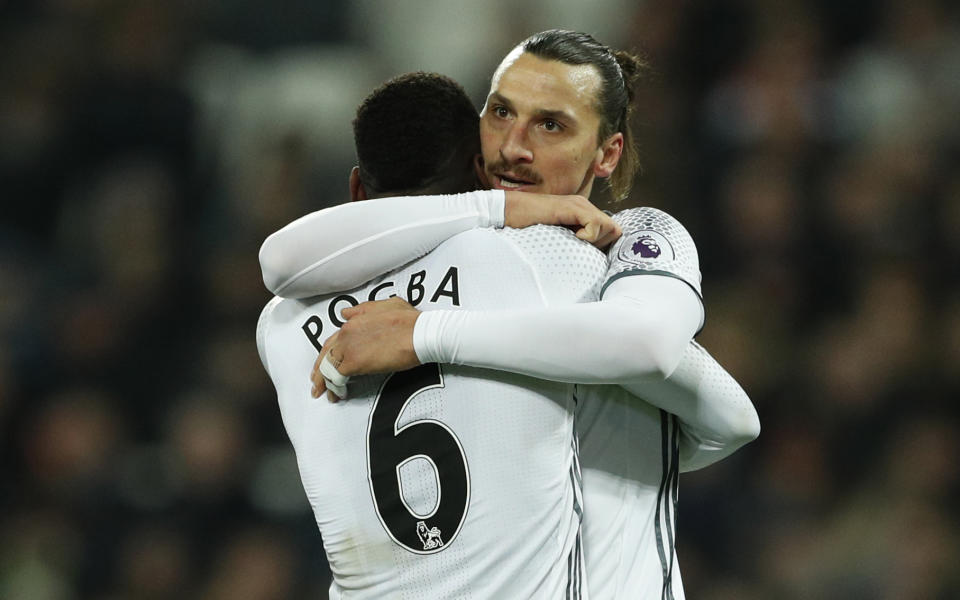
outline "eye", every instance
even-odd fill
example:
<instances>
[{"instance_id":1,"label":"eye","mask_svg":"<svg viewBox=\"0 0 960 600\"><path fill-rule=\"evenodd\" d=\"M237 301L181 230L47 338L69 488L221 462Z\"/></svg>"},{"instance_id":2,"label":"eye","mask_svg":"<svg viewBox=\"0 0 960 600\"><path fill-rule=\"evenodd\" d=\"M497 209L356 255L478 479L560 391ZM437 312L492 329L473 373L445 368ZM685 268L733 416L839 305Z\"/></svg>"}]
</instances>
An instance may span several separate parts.
<instances>
[{"instance_id":1,"label":"eye","mask_svg":"<svg viewBox=\"0 0 960 600\"><path fill-rule=\"evenodd\" d=\"M560 131L564 128L560 123L552 119L545 119L542 123L542 127L549 132L555 132Z\"/></svg>"},{"instance_id":2,"label":"eye","mask_svg":"<svg viewBox=\"0 0 960 600\"><path fill-rule=\"evenodd\" d=\"M493 106L493 113L498 117L502 118L506 118L510 115L508 110L505 106L499 105Z\"/></svg>"}]
</instances>

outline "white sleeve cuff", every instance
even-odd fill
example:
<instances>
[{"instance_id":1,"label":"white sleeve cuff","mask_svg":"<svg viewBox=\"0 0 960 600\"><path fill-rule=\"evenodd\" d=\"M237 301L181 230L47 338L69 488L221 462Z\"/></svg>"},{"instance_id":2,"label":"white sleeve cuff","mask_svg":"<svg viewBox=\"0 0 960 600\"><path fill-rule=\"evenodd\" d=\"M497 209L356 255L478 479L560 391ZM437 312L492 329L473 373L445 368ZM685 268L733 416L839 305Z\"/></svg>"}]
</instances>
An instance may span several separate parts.
<instances>
[{"instance_id":1,"label":"white sleeve cuff","mask_svg":"<svg viewBox=\"0 0 960 600\"><path fill-rule=\"evenodd\" d=\"M444 340L445 334L461 325L467 313L463 311L438 310L434 311L422 312L417 319L414 326L413 337L414 350L421 364L432 363L450 363L455 364L456 353L455 349L445 348Z\"/></svg>"},{"instance_id":2,"label":"white sleeve cuff","mask_svg":"<svg viewBox=\"0 0 960 600\"><path fill-rule=\"evenodd\" d=\"M502 190L486 190L486 197L488 204L488 209L487 218L489 227L503 228L505 219L505 192Z\"/></svg>"}]
</instances>

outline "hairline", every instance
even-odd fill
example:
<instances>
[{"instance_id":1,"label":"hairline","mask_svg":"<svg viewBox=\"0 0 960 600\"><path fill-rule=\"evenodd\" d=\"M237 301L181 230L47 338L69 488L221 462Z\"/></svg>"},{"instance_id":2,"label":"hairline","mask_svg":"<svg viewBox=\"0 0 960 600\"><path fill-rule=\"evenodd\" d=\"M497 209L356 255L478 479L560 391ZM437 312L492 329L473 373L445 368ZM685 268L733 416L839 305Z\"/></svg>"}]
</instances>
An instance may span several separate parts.
<instances>
[{"instance_id":1,"label":"hairline","mask_svg":"<svg viewBox=\"0 0 960 600\"><path fill-rule=\"evenodd\" d=\"M525 48L525 41L513 48L504 58L498 66L491 79L491 90L486 99L483 109L485 114L490 99L495 94L505 100L510 100L493 89L499 82L505 72L524 54L528 54L540 60L547 62L556 62L571 67L587 67L596 75L598 82L593 91L593 99L590 104L595 114L598 118L598 123L596 137L597 148L601 147L604 141L619 132L615 130L606 138L602 138L602 131L605 120L601 98L604 84L603 75L598 66L590 62L579 63L567 62L557 58L543 56ZM560 114L569 114L562 111L544 111L548 112L556 112ZM615 127L615 123L610 125Z\"/></svg>"}]
</instances>

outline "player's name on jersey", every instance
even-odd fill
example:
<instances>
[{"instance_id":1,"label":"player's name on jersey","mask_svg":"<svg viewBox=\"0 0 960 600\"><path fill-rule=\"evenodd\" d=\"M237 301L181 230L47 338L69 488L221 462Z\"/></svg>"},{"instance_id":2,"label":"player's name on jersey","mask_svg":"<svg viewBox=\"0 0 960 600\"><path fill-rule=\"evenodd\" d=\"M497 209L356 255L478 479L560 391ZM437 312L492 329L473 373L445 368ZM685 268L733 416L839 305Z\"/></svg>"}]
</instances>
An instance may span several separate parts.
<instances>
[{"instance_id":1,"label":"player's name on jersey","mask_svg":"<svg viewBox=\"0 0 960 600\"><path fill-rule=\"evenodd\" d=\"M350 294L341 294L331 299L326 305L326 313L322 316L314 314L307 318L301 327L308 339L319 351L322 347L322 340L327 327L340 328L344 322L340 317L340 311L349 306L356 306L363 301L383 300L391 297L400 296L415 307L425 301L446 307L453 306L460 306L459 277L458 267L450 266L441 277L434 276L425 269L411 274L404 285L391 280L384 281L372 287L363 289ZM319 303L318 309L325 304Z\"/></svg>"}]
</instances>

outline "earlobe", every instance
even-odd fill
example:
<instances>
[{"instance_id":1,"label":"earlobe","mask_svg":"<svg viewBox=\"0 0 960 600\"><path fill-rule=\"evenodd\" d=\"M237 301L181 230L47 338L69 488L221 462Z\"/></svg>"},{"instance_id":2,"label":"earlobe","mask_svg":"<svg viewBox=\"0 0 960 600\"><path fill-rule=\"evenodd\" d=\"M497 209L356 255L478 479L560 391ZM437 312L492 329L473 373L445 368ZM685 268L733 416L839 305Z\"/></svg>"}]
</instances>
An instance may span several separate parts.
<instances>
[{"instance_id":1,"label":"earlobe","mask_svg":"<svg viewBox=\"0 0 960 600\"><path fill-rule=\"evenodd\" d=\"M360 177L359 169L358 165L351 168L349 179L350 201L359 201L367 199L367 195Z\"/></svg>"},{"instance_id":2,"label":"earlobe","mask_svg":"<svg viewBox=\"0 0 960 600\"><path fill-rule=\"evenodd\" d=\"M609 137L598 149L598 160L593 172L597 177L604 178L609 177L615 169L623 152L623 145L624 141L623 134L619 132Z\"/></svg>"}]
</instances>

